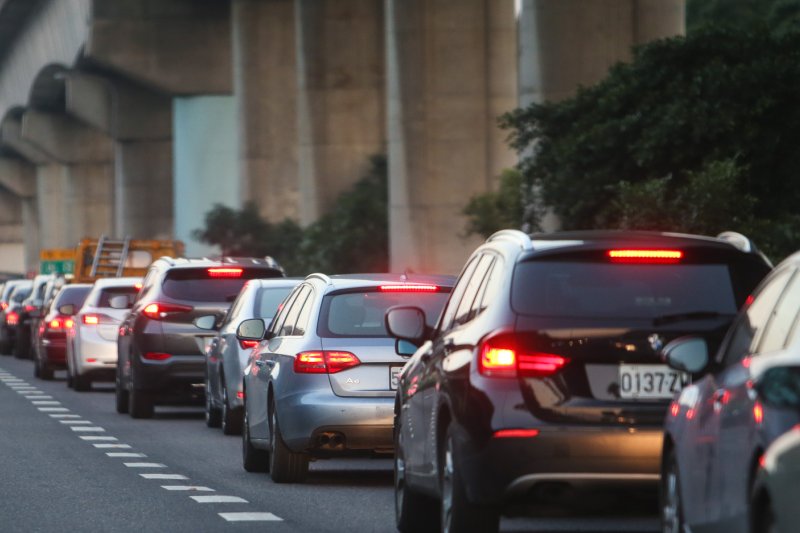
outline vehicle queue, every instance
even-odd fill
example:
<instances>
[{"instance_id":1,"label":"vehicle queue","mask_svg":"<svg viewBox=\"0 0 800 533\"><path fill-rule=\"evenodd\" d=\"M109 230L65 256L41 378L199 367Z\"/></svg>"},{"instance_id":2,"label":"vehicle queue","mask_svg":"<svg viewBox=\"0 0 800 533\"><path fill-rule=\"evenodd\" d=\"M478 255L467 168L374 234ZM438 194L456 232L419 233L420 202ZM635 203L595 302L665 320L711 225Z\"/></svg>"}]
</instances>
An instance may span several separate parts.
<instances>
[{"instance_id":1,"label":"vehicle queue","mask_svg":"<svg viewBox=\"0 0 800 533\"><path fill-rule=\"evenodd\" d=\"M310 275L303 279L290 279L272 258L157 259L142 278L108 277L91 284L73 284L54 276L6 283L0 294L0 346L3 354L33 358L36 377L52 380L54 370L67 370L67 384L80 393L97 381L114 381L117 412L136 418L152 417L158 405L205 404L206 424L242 437L242 465L247 472L268 472L276 483L303 482L310 460L358 455L393 456L396 520L399 531L496 532L507 505L522 502L568 506L597 493L659 492L663 531L792 531L796 484L800 441L795 436L800 418L800 255L791 256L775 269L745 236L729 232L713 237L647 232L593 231L530 235L511 229L494 234L470 256L459 277L409 274Z\"/></svg>"}]
</instances>

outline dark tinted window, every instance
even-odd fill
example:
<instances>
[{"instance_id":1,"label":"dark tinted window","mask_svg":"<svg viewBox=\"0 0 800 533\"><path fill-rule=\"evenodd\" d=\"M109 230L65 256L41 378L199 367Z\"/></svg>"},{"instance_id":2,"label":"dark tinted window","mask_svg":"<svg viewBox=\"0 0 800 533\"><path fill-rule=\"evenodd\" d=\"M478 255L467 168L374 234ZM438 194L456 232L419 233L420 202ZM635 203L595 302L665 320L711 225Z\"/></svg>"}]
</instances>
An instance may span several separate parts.
<instances>
[{"instance_id":1,"label":"dark tinted window","mask_svg":"<svg viewBox=\"0 0 800 533\"><path fill-rule=\"evenodd\" d=\"M591 262L544 261L529 261L517 265L512 284L512 307L522 314L559 317L636 318L653 318L661 316L701 311L736 314L737 304L728 264L636 265L614 264Z\"/></svg>"},{"instance_id":2,"label":"dark tinted window","mask_svg":"<svg viewBox=\"0 0 800 533\"><path fill-rule=\"evenodd\" d=\"M11 298L13 301L18 303L23 301L25 299L30 295L32 291L32 287L27 287L23 288L19 288L15 290L12 294Z\"/></svg>"},{"instance_id":3,"label":"dark tinted window","mask_svg":"<svg viewBox=\"0 0 800 533\"><path fill-rule=\"evenodd\" d=\"M279 305L291 291L293 287L263 288L258 291L254 308L254 317L271 318L276 315Z\"/></svg>"},{"instance_id":4,"label":"dark tinted window","mask_svg":"<svg viewBox=\"0 0 800 533\"><path fill-rule=\"evenodd\" d=\"M132 303L138 293L138 289L134 287L108 287L110 288L103 289L100 294L97 305L99 307L110 307L110 299L115 296L122 295L130 296L128 301Z\"/></svg>"},{"instance_id":5,"label":"dark tinted window","mask_svg":"<svg viewBox=\"0 0 800 533\"><path fill-rule=\"evenodd\" d=\"M71 304L75 306L76 310L80 308L83 304L91 289L91 286L67 286L60 291L53 302L53 309L57 309L64 305Z\"/></svg>"},{"instance_id":6,"label":"dark tinted window","mask_svg":"<svg viewBox=\"0 0 800 533\"><path fill-rule=\"evenodd\" d=\"M322 306L318 334L323 337L388 337L384 323L384 316L388 308L399 305L416 306L424 311L430 327L434 325L448 296L446 292L426 293L402 292L383 292L365 291L334 294L324 298Z\"/></svg>"},{"instance_id":7,"label":"dark tinted window","mask_svg":"<svg viewBox=\"0 0 800 533\"><path fill-rule=\"evenodd\" d=\"M243 269L241 276L236 278L210 277L208 268L183 268L170 270L166 275L162 288L164 294L174 299L205 302L233 302L246 281L250 279L277 277L282 277L280 273L271 269Z\"/></svg>"}]
</instances>

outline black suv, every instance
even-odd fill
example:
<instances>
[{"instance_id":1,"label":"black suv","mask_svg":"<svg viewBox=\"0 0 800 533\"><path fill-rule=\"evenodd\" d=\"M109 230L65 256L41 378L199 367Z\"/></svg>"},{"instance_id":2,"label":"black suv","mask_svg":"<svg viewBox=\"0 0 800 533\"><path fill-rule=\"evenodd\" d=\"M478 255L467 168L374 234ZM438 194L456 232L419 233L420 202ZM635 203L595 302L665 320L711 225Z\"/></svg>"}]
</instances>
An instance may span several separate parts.
<instances>
[{"instance_id":1,"label":"black suv","mask_svg":"<svg viewBox=\"0 0 800 533\"><path fill-rule=\"evenodd\" d=\"M426 530L440 520L442 531L497 531L502 508L510 502L571 504L592 489L624 488L657 492L665 413L674 394L694 378L662 364L660 349L671 339L690 334L703 336L712 351L719 345L740 306L771 267L767 259L739 234L725 233L716 238L648 232L568 232L533 236L507 229L496 234L474 252L466 264L434 331L426 330L423 310L413 307L394 308L386 314L387 328L397 337L420 346L401 375L395 413L395 483L397 527L402 531Z\"/></svg>"},{"instance_id":2,"label":"black suv","mask_svg":"<svg viewBox=\"0 0 800 533\"><path fill-rule=\"evenodd\" d=\"M129 412L134 419L152 417L154 405L160 403L179 404L202 400L205 380L205 351L215 332L198 328L194 323L195 318L207 315L224 316L247 279L284 277L284 270L272 259L225 258L221 260L160 258L151 265L143 281L142 288L129 314L120 326L118 340L118 357L116 387L116 408L119 413Z\"/></svg>"}]
</instances>

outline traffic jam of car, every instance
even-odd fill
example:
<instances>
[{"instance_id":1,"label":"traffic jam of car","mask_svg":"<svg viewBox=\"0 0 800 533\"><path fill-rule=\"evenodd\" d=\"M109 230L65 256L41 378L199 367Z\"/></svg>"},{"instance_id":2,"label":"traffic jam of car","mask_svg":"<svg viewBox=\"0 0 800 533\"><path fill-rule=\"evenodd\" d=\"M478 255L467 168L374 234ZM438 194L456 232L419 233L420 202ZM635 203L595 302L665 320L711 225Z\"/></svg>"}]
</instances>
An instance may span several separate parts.
<instances>
[{"instance_id":1,"label":"traffic jam of car","mask_svg":"<svg viewBox=\"0 0 800 533\"><path fill-rule=\"evenodd\" d=\"M241 465L245 472L265 472L278 484L305 482L311 461L349 457L393 457L396 528L401 531L493 532L512 505L528 504L571 508L600 494L657 500L663 532L796 532L800 463L800 252L774 267L749 239L729 231L715 237L636 231L586 231L528 235L515 229L497 232L469 256L459 276L373 273L288 278L273 258L156 258L141 275L123 275L123 268L85 283L54 275L5 282L0 291L0 352L31 361L35 377L52 381L55 371L66 371L66 385L78 393L90 390L98 381L113 384L115 410L134 419L152 418L163 405L204 405L205 425L241 438Z\"/></svg>"}]
</instances>

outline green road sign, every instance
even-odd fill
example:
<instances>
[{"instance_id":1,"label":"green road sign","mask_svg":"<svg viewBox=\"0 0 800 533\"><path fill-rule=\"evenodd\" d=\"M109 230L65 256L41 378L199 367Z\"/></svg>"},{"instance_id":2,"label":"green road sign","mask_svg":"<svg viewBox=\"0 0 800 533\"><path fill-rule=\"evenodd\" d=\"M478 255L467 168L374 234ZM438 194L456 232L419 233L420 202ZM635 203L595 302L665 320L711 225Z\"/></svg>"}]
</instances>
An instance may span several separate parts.
<instances>
[{"instance_id":1,"label":"green road sign","mask_svg":"<svg viewBox=\"0 0 800 533\"><path fill-rule=\"evenodd\" d=\"M70 259L66 259L62 260L44 260L40 261L40 270L42 274L74 274L74 260Z\"/></svg>"}]
</instances>

